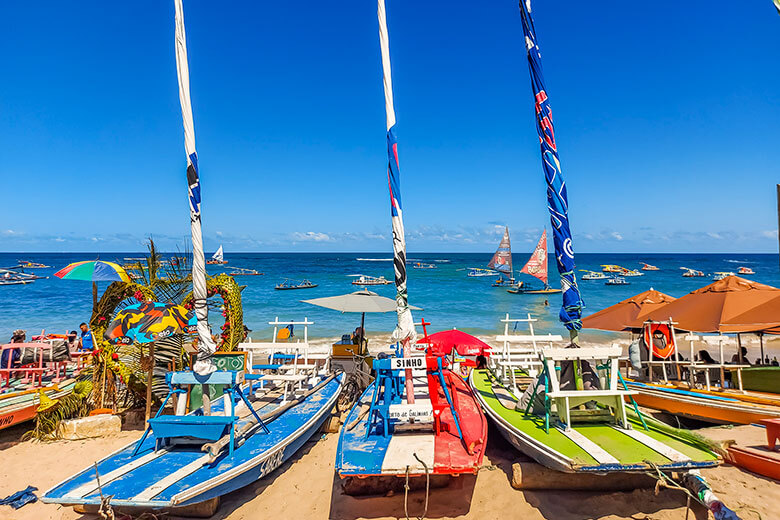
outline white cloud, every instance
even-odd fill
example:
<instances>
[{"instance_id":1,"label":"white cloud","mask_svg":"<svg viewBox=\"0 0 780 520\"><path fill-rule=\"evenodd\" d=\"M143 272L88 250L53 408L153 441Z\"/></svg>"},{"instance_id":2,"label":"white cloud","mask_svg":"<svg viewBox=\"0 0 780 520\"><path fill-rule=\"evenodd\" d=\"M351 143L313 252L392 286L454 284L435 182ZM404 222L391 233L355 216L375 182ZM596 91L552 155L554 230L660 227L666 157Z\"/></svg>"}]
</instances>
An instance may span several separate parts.
<instances>
[{"instance_id":1,"label":"white cloud","mask_svg":"<svg viewBox=\"0 0 780 520\"><path fill-rule=\"evenodd\" d=\"M761 236L766 238L777 239L778 235L778 231L776 230L766 230L761 232Z\"/></svg>"},{"instance_id":2,"label":"white cloud","mask_svg":"<svg viewBox=\"0 0 780 520\"><path fill-rule=\"evenodd\" d=\"M622 241L623 239L623 238L622 234L616 231L614 231L610 233L610 236L614 239L618 241Z\"/></svg>"},{"instance_id":3,"label":"white cloud","mask_svg":"<svg viewBox=\"0 0 780 520\"><path fill-rule=\"evenodd\" d=\"M309 231L307 232L296 232L292 233L293 239L297 241L329 242L333 240L329 234L318 232Z\"/></svg>"},{"instance_id":4,"label":"white cloud","mask_svg":"<svg viewBox=\"0 0 780 520\"><path fill-rule=\"evenodd\" d=\"M65 242L65 239L61 237L57 237L53 240L56 242Z\"/></svg>"},{"instance_id":5,"label":"white cloud","mask_svg":"<svg viewBox=\"0 0 780 520\"><path fill-rule=\"evenodd\" d=\"M21 234L21 233L11 229L7 229L2 231L2 235L7 236L15 236Z\"/></svg>"},{"instance_id":6,"label":"white cloud","mask_svg":"<svg viewBox=\"0 0 780 520\"><path fill-rule=\"evenodd\" d=\"M717 240L722 240L723 238L723 236L721 234L713 232L707 232L706 235L708 237Z\"/></svg>"}]
</instances>

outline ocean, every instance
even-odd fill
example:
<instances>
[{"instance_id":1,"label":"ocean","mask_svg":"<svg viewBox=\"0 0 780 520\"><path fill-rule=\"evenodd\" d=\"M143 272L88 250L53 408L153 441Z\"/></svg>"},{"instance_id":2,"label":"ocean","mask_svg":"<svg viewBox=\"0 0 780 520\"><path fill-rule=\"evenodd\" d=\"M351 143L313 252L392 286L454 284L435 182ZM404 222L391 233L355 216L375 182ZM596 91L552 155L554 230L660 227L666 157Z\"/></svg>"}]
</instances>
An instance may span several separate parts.
<instances>
[{"instance_id":1,"label":"ocean","mask_svg":"<svg viewBox=\"0 0 780 520\"><path fill-rule=\"evenodd\" d=\"M360 289L352 284L350 275L362 274L393 279L392 254L346 253L226 253L227 266L207 266L211 275L237 267L257 269L266 275L237 277L239 284L246 286L242 294L245 324L252 330L251 337L256 340L270 340L272 328L267 323L277 317L281 320L301 320L305 317L314 322L309 331L313 338L334 338L353 331L360 323L360 314L346 314L305 304L300 300L343 294ZM410 303L424 309L413 313L416 322L422 318L431 323L429 331L457 328L474 334L491 335L504 331L500 319L508 313L513 317L524 317L529 313L539 320L535 325L537 331L566 334L557 317L560 306L560 294L544 296L510 294L503 288L490 287L494 277L470 278L465 275L467 267L484 267L493 253L409 253L409 260L434 263L437 269L418 269L408 266L408 289ZM614 264L638 269L643 261L657 266L662 270L646 272L645 276L628 278L628 286L605 286L603 281L579 281L586 308L584 314L590 314L651 287L677 297L712 282L712 272L736 271L739 266L751 267L756 274L746 278L773 285L780 286L780 270L776 254L581 254L577 256L578 269L600 270L600 264ZM0 342L6 342L14 329L26 329L29 335L43 331L59 333L77 329L80 322L89 320L91 309L91 283L62 280L52 276L55 271L72 262L98 258L96 253L0 253L0 267L14 266L21 259L47 264L53 268L27 271L50 277L28 285L0 286ZM397 317L392 313L366 315L366 335L378 334L385 335L393 329ZM316 288L287 291L274 290L274 285L285 279L308 279L317 284ZM144 255L143 252L100 254L101 259L115 261ZM604 341L611 333L583 330L583 340ZM709 276L703 278L683 278L681 266L702 270ZM382 295L393 298L395 293L393 284L369 288ZM516 271L527 261L528 253L515 253L512 257ZM222 323L221 314L211 313L210 323L215 332ZM551 282L556 285L557 273L551 259ZM535 282L531 277L519 275L520 279ZM108 284L102 282L98 289L102 292Z\"/></svg>"}]
</instances>

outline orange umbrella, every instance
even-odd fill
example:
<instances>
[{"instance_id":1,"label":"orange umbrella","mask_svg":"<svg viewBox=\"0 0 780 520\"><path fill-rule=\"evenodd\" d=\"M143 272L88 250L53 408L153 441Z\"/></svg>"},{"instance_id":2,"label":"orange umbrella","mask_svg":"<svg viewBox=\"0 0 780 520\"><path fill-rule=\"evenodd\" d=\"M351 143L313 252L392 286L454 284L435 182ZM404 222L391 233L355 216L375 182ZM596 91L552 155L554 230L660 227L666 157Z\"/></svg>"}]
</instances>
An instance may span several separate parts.
<instances>
[{"instance_id":1,"label":"orange umbrella","mask_svg":"<svg viewBox=\"0 0 780 520\"><path fill-rule=\"evenodd\" d=\"M729 319L721 323L721 332L764 332L775 334L780 333L780 299L780 295L755 307Z\"/></svg>"},{"instance_id":2,"label":"orange umbrella","mask_svg":"<svg viewBox=\"0 0 780 520\"><path fill-rule=\"evenodd\" d=\"M587 317L582 320L583 328L587 328L614 331L624 331L642 328L646 315L658 309L675 300L676 298L652 289L650 289L597 312Z\"/></svg>"},{"instance_id":3,"label":"orange umbrella","mask_svg":"<svg viewBox=\"0 0 780 520\"><path fill-rule=\"evenodd\" d=\"M735 276L728 277L696 290L649 314L645 318L656 321L673 320L677 329L704 333L725 332L738 332L721 324L732 323L736 326L740 324L733 321L742 315L772 300L780 297L780 289Z\"/></svg>"}]
</instances>

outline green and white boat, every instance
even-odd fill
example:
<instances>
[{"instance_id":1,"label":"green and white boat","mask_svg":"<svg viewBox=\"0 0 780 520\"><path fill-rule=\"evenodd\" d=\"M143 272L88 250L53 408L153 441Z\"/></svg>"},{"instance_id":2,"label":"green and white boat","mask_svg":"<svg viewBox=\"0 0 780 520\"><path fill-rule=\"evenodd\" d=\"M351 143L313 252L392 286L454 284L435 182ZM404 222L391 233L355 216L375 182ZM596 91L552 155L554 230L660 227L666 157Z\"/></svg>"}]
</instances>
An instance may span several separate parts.
<instances>
[{"instance_id":1,"label":"green and white boat","mask_svg":"<svg viewBox=\"0 0 780 520\"><path fill-rule=\"evenodd\" d=\"M538 361L529 367L533 373L541 366L538 377L532 377L524 367L528 362L494 361L494 366L509 366L510 382L490 368L472 371L469 381L488 418L494 422L502 436L517 449L548 468L564 472L630 472L654 470L677 471L715 466L721 461L708 441L690 432L678 430L640 414L636 405L631 412L625 401L634 392L626 390L618 371L618 360L621 354L620 347L596 348L539 348ZM535 345L526 349L530 354L523 357L516 346L510 359L528 359L536 349Z\"/></svg>"}]
</instances>

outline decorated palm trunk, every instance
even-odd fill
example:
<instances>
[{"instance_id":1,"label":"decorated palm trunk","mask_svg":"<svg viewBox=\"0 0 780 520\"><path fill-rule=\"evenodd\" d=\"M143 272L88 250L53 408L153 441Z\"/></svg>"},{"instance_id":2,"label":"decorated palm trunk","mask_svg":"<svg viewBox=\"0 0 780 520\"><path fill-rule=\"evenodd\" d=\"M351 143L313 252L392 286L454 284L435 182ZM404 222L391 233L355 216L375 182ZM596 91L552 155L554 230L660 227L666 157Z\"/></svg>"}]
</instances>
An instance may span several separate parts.
<instances>
[{"instance_id":1,"label":"decorated palm trunk","mask_svg":"<svg viewBox=\"0 0 780 520\"><path fill-rule=\"evenodd\" d=\"M384 0L378 0L379 33L381 50L386 108L388 165L387 172L390 197L393 241L395 280L397 290L396 299L398 320L392 339L402 343L405 357L410 355L411 345L417 340L412 315L408 304L407 285L406 248L400 189L400 174L396 138L394 130L396 121L394 109L388 35ZM407 396L410 402L414 402L411 370L406 370Z\"/></svg>"},{"instance_id":2,"label":"decorated palm trunk","mask_svg":"<svg viewBox=\"0 0 780 520\"><path fill-rule=\"evenodd\" d=\"M557 268L560 274L562 294L562 307L558 317L570 332L572 341L576 343L581 324L582 301L576 280L574 254L568 216L568 203L566 187L562 174L554 133L552 113L550 104L543 79L540 52L531 15L530 0L521 0L520 5L522 25L533 92L535 99L535 116L547 188L547 198L552 226Z\"/></svg>"},{"instance_id":3,"label":"decorated palm trunk","mask_svg":"<svg viewBox=\"0 0 780 520\"><path fill-rule=\"evenodd\" d=\"M194 125L190 98L189 77L182 0L176 0L176 35L175 39L178 82L185 137L185 146L188 164L187 169L187 178L190 207L193 254L192 274L193 282L193 303L197 320L198 346L198 354L194 369L198 374L205 375L215 370L211 357L217 348L212 339L208 319L206 276L201 224L201 190L199 178L197 153L195 146Z\"/></svg>"}]
</instances>

